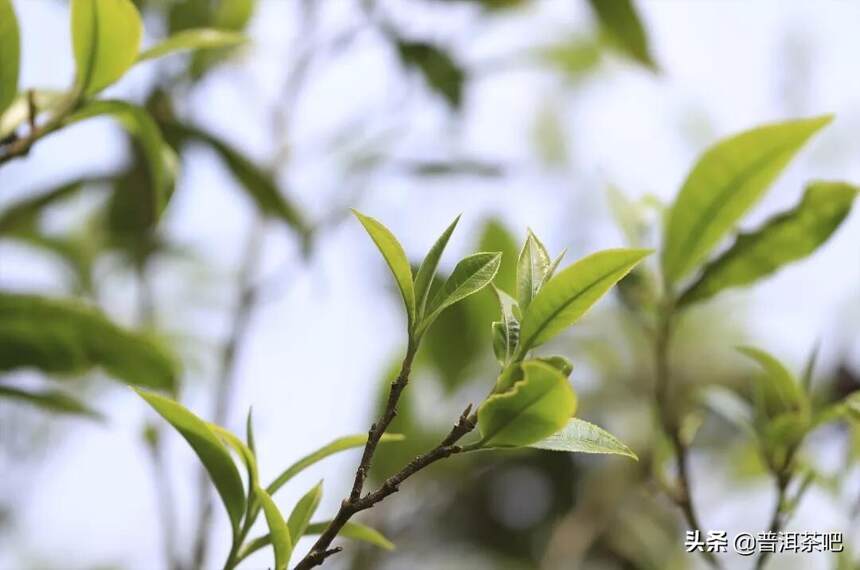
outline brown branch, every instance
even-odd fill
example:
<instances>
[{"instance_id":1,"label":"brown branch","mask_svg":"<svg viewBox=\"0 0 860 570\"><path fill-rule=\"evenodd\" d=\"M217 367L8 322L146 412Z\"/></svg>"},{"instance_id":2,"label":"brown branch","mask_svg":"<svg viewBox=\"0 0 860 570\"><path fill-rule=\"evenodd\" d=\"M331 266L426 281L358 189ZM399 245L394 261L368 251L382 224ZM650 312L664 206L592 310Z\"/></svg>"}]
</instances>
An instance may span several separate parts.
<instances>
[{"instance_id":1,"label":"brown branch","mask_svg":"<svg viewBox=\"0 0 860 570\"><path fill-rule=\"evenodd\" d=\"M785 523L784 511L786 500L787 488L790 481L790 472L786 469L775 474L776 478L777 497L770 523L768 528L770 533L778 533L783 527ZM762 570L770 555L768 551L761 551L755 565L756 570Z\"/></svg>"},{"instance_id":2,"label":"brown branch","mask_svg":"<svg viewBox=\"0 0 860 570\"><path fill-rule=\"evenodd\" d=\"M329 549L330 544L353 515L371 508L399 490L400 485L408 478L437 461L447 458L464 450L457 442L474 429L476 424L476 416L471 413L471 404L464 411L448 435L433 449L415 458L399 471L384 481L378 489L360 497L361 490L373 453L367 454L370 438L356 474L356 481L349 497L343 501L338 513L305 557L295 566L295 570L307 570L322 565L327 558L341 549ZM408 380L401 381L402 373L392 385L392 391L389 397L389 403L379 422L371 428L371 437L378 432L377 440L385 430L379 432L377 427L382 425L385 418L394 416L390 413L394 408L390 407L395 390L395 386L402 385L397 393L398 397ZM411 358L408 352L404 364L411 364ZM360 489L355 495L356 488Z\"/></svg>"}]
</instances>

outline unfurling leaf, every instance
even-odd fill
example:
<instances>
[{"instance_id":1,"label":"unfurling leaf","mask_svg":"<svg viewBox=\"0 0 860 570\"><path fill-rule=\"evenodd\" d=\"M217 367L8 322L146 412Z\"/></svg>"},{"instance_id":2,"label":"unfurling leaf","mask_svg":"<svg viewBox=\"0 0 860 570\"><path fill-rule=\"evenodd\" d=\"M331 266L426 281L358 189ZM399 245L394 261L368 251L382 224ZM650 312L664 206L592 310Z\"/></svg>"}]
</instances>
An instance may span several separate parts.
<instances>
[{"instance_id":1,"label":"unfurling leaf","mask_svg":"<svg viewBox=\"0 0 860 570\"><path fill-rule=\"evenodd\" d=\"M614 454L626 456L638 461L636 454L627 446L610 433L596 425L577 418L571 418L565 427L559 431L528 446L534 448L555 451L601 454Z\"/></svg>"},{"instance_id":2,"label":"unfurling leaf","mask_svg":"<svg viewBox=\"0 0 860 570\"><path fill-rule=\"evenodd\" d=\"M506 366L516 353L519 337L520 326L518 318L519 310L516 301L506 293L493 285L493 288L500 306L502 320L492 323L493 331L493 347L497 359L502 366Z\"/></svg>"},{"instance_id":3,"label":"unfurling leaf","mask_svg":"<svg viewBox=\"0 0 860 570\"><path fill-rule=\"evenodd\" d=\"M482 438L479 446L485 448L526 446L546 438L564 427L576 409L576 396L566 377L555 368L545 363L536 361L527 361L517 366L522 370L522 379L518 379L508 391L491 394L478 410L478 424Z\"/></svg>"},{"instance_id":4,"label":"unfurling leaf","mask_svg":"<svg viewBox=\"0 0 860 570\"><path fill-rule=\"evenodd\" d=\"M569 266L548 281L531 303L521 322L519 357L524 357L529 350L545 342L575 322L620 279L652 251L641 249L614 249L599 252L584 258Z\"/></svg>"},{"instance_id":5,"label":"unfurling leaf","mask_svg":"<svg viewBox=\"0 0 860 570\"><path fill-rule=\"evenodd\" d=\"M247 38L242 34L231 31L207 28L195 29L184 30L173 35L139 54L137 61L144 61L184 51L228 47L234 46L245 42Z\"/></svg>"},{"instance_id":6,"label":"unfurling leaf","mask_svg":"<svg viewBox=\"0 0 860 570\"><path fill-rule=\"evenodd\" d=\"M650 69L656 70L656 65L650 52L648 38L644 27L636 11L632 0L588 0L598 18L601 28L615 46L627 56Z\"/></svg>"},{"instance_id":7,"label":"unfurling leaf","mask_svg":"<svg viewBox=\"0 0 860 570\"><path fill-rule=\"evenodd\" d=\"M445 283L439 290L428 306L427 315L420 323L417 332L419 334L426 330L439 314L447 308L481 290L492 282L499 268L501 261L501 253L483 252L467 256L458 263Z\"/></svg>"},{"instance_id":8,"label":"unfurling leaf","mask_svg":"<svg viewBox=\"0 0 860 570\"><path fill-rule=\"evenodd\" d=\"M71 25L73 48L77 72L77 85L83 95L92 95L110 85L122 77L137 59L142 33L142 24L140 16L134 4L129 0L71 0Z\"/></svg>"},{"instance_id":9,"label":"unfurling leaf","mask_svg":"<svg viewBox=\"0 0 860 570\"><path fill-rule=\"evenodd\" d=\"M137 393L157 412L180 433L197 455L210 477L227 510L235 537L245 508L246 499L240 474L229 452L209 425L177 402L154 393L137 389Z\"/></svg>"},{"instance_id":10,"label":"unfurling leaf","mask_svg":"<svg viewBox=\"0 0 860 570\"><path fill-rule=\"evenodd\" d=\"M753 347L738 347L738 351L755 361L762 369L764 374L759 377L759 392L765 413L772 418L787 412L797 412L808 411L809 402L800 385L794 377L776 358L764 351Z\"/></svg>"},{"instance_id":11,"label":"unfurling leaf","mask_svg":"<svg viewBox=\"0 0 860 570\"><path fill-rule=\"evenodd\" d=\"M416 321L416 299L411 266L401 245L391 231L376 219L366 216L353 209L353 213L363 226L383 256L389 267L400 290L407 312L409 329L411 332Z\"/></svg>"},{"instance_id":12,"label":"unfurling leaf","mask_svg":"<svg viewBox=\"0 0 860 570\"><path fill-rule=\"evenodd\" d=\"M291 536L300 537L304 535L311 518L319 505L322 497L322 482L319 482L300 499L295 506L288 519L287 524Z\"/></svg>"},{"instance_id":13,"label":"unfurling leaf","mask_svg":"<svg viewBox=\"0 0 860 570\"><path fill-rule=\"evenodd\" d=\"M698 280L683 293L678 305L690 304L707 299L728 288L748 285L779 270L782 266L810 255L832 235L847 216L859 189L851 185L837 182L814 182L807 187L802 200L796 207L773 218L755 232L739 235L732 247L706 266Z\"/></svg>"},{"instance_id":14,"label":"unfurling leaf","mask_svg":"<svg viewBox=\"0 0 860 570\"><path fill-rule=\"evenodd\" d=\"M524 245L518 257L517 266L517 300L521 311L526 311L530 302L537 294L550 271L551 263L549 255L545 247L531 230L528 230L528 235Z\"/></svg>"},{"instance_id":15,"label":"unfurling leaf","mask_svg":"<svg viewBox=\"0 0 860 570\"><path fill-rule=\"evenodd\" d=\"M664 276L670 284L678 281L695 269L734 227L741 218L762 196L795 155L814 133L831 121L830 115L762 126L724 139L705 151L689 174L668 215L664 233L662 263Z\"/></svg>"},{"instance_id":16,"label":"unfurling leaf","mask_svg":"<svg viewBox=\"0 0 860 570\"><path fill-rule=\"evenodd\" d=\"M20 65L20 33L17 18L11 0L0 0L0 117L15 98L17 94Z\"/></svg>"},{"instance_id":17,"label":"unfurling leaf","mask_svg":"<svg viewBox=\"0 0 860 570\"><path fill-rule=\"evenodd\" d=\"M262 507L269 530L269 540L273 547L275 563L275 570L286 570L294 545L288 526L283 516L275 503L267 492L260 487L255 490L257 499Z\"/></svg>"},{"instance_id":18,"label":"unfurling leaf","mask_svg":"<svg viewBox=\"0 0 860 570\"><path fill-rule=\"evenodd\" d=\"M10 293L0 293L0 372L23 368L35 368L50 374L74 375L86 372L96 367L102 367L108 375L132 385L170 390L175 387L178 374L175 361L165 350L147 336L124 329L115 324L99 311L76 301Z\"/></svg>"},{"instance_id":19,"label":"unfurling leaf","mask_svg":"<svg viewBox=\"0 0 860 570\"><path fill-rule=\"evenodd\" d=\"M11 400L20 402L40 408L53 413L81 416L97 420L103 420L104 416L82 402L65 393L58 390L46 390L36 391L19 389L10 386L0 385L0 400Z\"/></svg>"},{"instance_id":20,"label":"unfurling leaf","mask_svg":"<svg viewBox=\"0 0 860 570\"><path fill-rule=\"evenodd\" d=\"M569 377L573 370L573 364L565 357L558 355L546 357L535 357L533 360L545 363L553 367L566 377Z\"/></svg>"},{"instance_id":21,"label":"unfurling leaf","mask_svg":"<svg viewBox=\"0 0 860 570\"><path fill-rule=\"evenodd\" d=\"M415 277L414 285L416 300L416 307L418 318L423 318L428 296L438 267L438 264L446 246L460 218L459 214L455 219L446 229L434 244L422 262Z\"/></svg>"}]
</instances>

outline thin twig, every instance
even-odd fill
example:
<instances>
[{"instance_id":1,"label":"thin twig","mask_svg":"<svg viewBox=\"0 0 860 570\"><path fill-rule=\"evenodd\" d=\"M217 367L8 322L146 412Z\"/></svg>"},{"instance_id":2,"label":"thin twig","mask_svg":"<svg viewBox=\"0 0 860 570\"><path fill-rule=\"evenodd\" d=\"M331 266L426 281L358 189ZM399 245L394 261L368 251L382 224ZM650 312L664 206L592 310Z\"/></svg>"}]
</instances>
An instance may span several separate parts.
<instances>
[{"instance_id":1,"label":"thin twig","mask_svg":"<svg viewBox=\"0 0 860 570\"><path fill-rule=\"evenodd\" d=\"M254 219L239 269L236 301L232 319L230 334L223 348L221 355L220 375L217 386L213 420L216 425L224 425L228 418L237 375L237 354L246 336L250 319L256 305L256 288L254 284L254 276L263 245L264 227L259 220ZM193 551L193 561L192 568L203 568L205 564L213 512L212 492L209 480L205 473L201 473L198 482L198 492L200 508L196 527L197 531Z\"/></svg>"},{"instance_id":2,"label":"thin twig","mask_svg":"<svg viewBox=\"0 0 860 570\"><path fill-rule=\"evenodd\" d=\"M307 570L322 565L327 558L341 549L329 549L330 544L353 515L372 507L398 491L401 484L408 478L439 460L465 451L457 442L474 429L476 424L476 416L471 413L471 405L464 410L459 419L447 436L434 448L410 461L404 468L384 481L377 490L368 493L362 497L361 490L373 456L373 452L382 434L387 426L396 413L397 399L408 381L408 370L413 355L408 352L403 364L407 374L401 373L392 385L388 403L379 421L372 426L361 462L357 470L353 490L348 498L343 501L338 513L305 557L295 566L295 570Z\"/></svg>"}]
</instances>

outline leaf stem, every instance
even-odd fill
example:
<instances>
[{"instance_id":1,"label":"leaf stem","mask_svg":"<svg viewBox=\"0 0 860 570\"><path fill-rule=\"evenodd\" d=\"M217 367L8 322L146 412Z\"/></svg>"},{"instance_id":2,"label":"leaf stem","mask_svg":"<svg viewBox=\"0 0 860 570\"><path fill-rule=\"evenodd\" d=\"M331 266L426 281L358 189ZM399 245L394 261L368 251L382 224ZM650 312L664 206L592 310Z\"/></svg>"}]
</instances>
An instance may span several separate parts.
<instances>
[{"instance_id":1,"label":"leaf stem","mask_svg":"<svg viewBox=\"0 0 860 570\"><path fill-rule=\"evenodd\" d=\"M16 139L4 146L0 146L0 165L15 159L28 155L33 145L41 139L63 127L66 121L80 106L83 100L76 90L69 95L67 102L49 119L41 126L36 125L37 110L32 90L28 94L28 113L27 122L30 129L26 136Z\"/></svg>"}]
</instances>

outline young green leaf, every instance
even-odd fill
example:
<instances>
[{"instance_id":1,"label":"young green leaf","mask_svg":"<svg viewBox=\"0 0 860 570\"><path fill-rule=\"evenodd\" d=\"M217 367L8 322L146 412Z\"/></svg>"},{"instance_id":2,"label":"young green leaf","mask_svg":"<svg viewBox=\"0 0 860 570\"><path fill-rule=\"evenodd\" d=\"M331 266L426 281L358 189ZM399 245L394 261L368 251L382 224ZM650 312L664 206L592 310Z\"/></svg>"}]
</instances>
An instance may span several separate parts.
<instances>
[{"instance_id":1,"label":"young green leaf","mask_svg":"<svg viewBox=\"0 0 860 570\"><path fill-rule=\"evenodd\" d=\"M637 455L627 446L610 433L596 425L577 418L570 418L565 426L559 431L541 440L529 445L529 447L546 450L555 451L601 454L614 454L626 456L638 461Z\"/></svg>"},{"instance_id":2,"label":"young green leaf","mask_svg":"<svg viewBox=\"0 0 860 570\"><path fill-rule=\"evenodd\" d=\"M254 456L256 456L256 449L254 433L253 422L253 408L249 408L249 409L246 421L246 445L251 451Z\"/></svg>"},{"instance_id":3,"label":"young green leaf","mask_svg":"<svg viewBox=\"0 0 860 570\"><path fill-rule=\"evenodd\" d=\"M50 390L33 391L20 389L9 386L0 385L0 400L13 400L37 407L53 413L81 416L100 421L104 420L104 416L80 401L65 393L58 390Z\"/></svg>"},{"instance_id":4,"label":"young green leaf","mask_svg":"<svg viewBox=\"0 0 860 570\"><path fill-rule=\"evenodd\" d=\"M441 256L456 226L460 219L460 214L455 219L446 229L434 244L422 262L415 277L414 286L416 301L416 309L419 319L423 317L431 286L436 273Z\"/></svg>"},{"instance_id":5,"label":"young green leaf","mask_svg":"<svg viewBox=\"0 0 860 570\"><path fill-rule=\"evenodd\" d=\"M526 446L541 440L563 428L576 409L576 397L566 377L553 367L545 363L536 361L527 361L519 365L524 376L508 390L502 393L495 393L488 397L478 410L478 424L482 438L479 446L485 448Z\"/></svg>"},{"instance_id":6,"label":"young green leaf","mask_svg":"<svg viewBox=\"0 0 860 570\"><path fill-rule=\"evenodd\" d=\"M288 526L283 516L269 494L259 486L256 490L256 497L262 507L269 530L269 540L273 547L275 563L275 570L286 570L294 546Z\"/></svg>"},{"instance_id":7,"label":"young green leaf","mask_svg":"<svg viewBox=\"0 0 860 570\"><path fill-rule=\"evenodd\" d=\"M568 359L563 356L557 355L546 357L538 357L531 359L533 360L545 363L553 367L566 377L569 377L573 370L573 364Z\"/></svg>"},{"instance_id":8,"label":"young green leaf","mask_svg":"<svg viewBox=\"0 0 860 570\"><path fill-rule=\"evenodd\" d=\"M249 489L248 498L253 497L253 490L259 486L259 473L256 458L252 450L234 434L225 428L213 423L207 423L208 426L227 446L232 448L239 456L245 465L248 475Z\"/></svg>"},{"instance_id":9,"label":"young green leaf","mask_svg":"<svg viewBox=\"0 0 860 570\"><path fill-rule=\"evenodd\" d=\"M515 354L519 338L520 327L518 319L519 309L515 300L506 293L493 285L492 287L500 306L502 320L492 324L493 330L493 343L495 355L502 366L507 365Z\"/></svg>"},{"instance_id":10,"label":"young green leaf","mask_svg":"<svg viewBox=\"0 0 860 570\"><path fill-rule=\"evenodd\" d=\"M289 201L279 189L274 179L267 173L256 165L240 151L219 137L189 124L170 121L161 124L169 138L175 138L183 141L198 142L210 147L221 159L235 178L242 186L261 213L282 220L304 238L310 234L310 227L303 214L296 205Z\"/></svg>"},{"instance_id":11,"label":"young green leaf","mask_svg":"<svg viewBox=\"0 0 860 570\"><path fill-rule=\"evenodd\" d=\"M597 16L602 29L612 42L621 51L630 58L648 68L656 71L656 65L651 54L645 29L637 13L632 0L589 0L589 3Z\"/></svg>"},{"instance_id":12,"label":"young green leaf","mask_svg":"<svg viewBox=\"0 0 860 570\"><path fill-rule=\"evenodd\" d=\"M138 57L142 33L142 22L136 7L130 0L71 0L71 26L73 49L77 71L77 85L83 95L93 95L121 78Z\"/></svg>"},{"instance_id":13,"label":"young green leaf","mask_svg":"<svg viewBox=\"0 0 860 570\"><path fill-rule=\"evenodd\" d=\"M652 251L641 249L609 249L590 255L569 266L547 282L531 303L522 320L520 334L519 358L524 357L529 350L545 342L575 322L620 279Z\"/></svg>"},{"instance_id":14,"label":"young green leaf","mask_svg":"<svg viewBox=\"0 0 860 570\"><path fill-rule=\"evenodd\" d=\"M529 304L544 283L551 266L549 255L545 247L529 228L526 241L518 257L517 266L517 300L521 310L526 311Z\"/></svg>"},{"instance_id":15,"label":"young green leaf","mask_svg":"<svg viewBox=\"0 0 860 570\"><path fill-rule=\"evenodd\" d=\"M287 524L291 537L300 537L304 535L311 518L319 505L322 495L322 480L299 500L293 509L288 519Z\"/></svg>"},{"instance_id":16,"label":"young green leaf","mask_svg":"<svg viewBox=\"0 0 860 570\"><path fill-rule=\"evenodd\" d=\"M395 545L377 530L360 523L348 521L337 535L340 537L360 541L388 550L395 550ZM270 535L266 534L249 541L238 557L240 561L272 543ZM309 524L304 532L305 536L322 534L332 521L323 521Z\"/></svg>"},{"instance_id":17,"label":"young green leaf","mask_svg":"<svg viewBox=\"0 0 860 570\"><path fill-rule=\"evenodd\" d=\"M377 530L362 524L353 522L348 522L337 535L341 537L364 542L381 548L385 550L395 550L395 545ZM330 521L313 523L308 526L305 533L307 535L321 534L329 525Z\"/></svg>"},{"instance_id":18,"label":"young green leaf","mask_svg":"<svg viewBox=\"0 0 860 570\"><path fill-rule=\"evenodd\" d=\"M795 155L814 133L830 122L832 117L824 116L762 126L722 140L706 151L691 170L667 217L663 242L662 268L665 278L670 284L676 282L694 270L741 218L762 196Z\"/></svg>"},{"instance_id":19,"label":"young green leaf","mask_svg":"<svg viewBox=\"0 0 860 570\"><path fill-rule=\"evenodd\" d=\"M20 64L20 33L17 18L11 0L0 0L0 117L11 104L17 95Z\"/></svg>"},{"instance_id":20,"label":"young green leaf","mask_svg":"<svg viewBox=\"0 0 860 570\"><path fill-rule=\"evenodd\" d=\"M810 255L832 235L847 216L859 189L846 183L832 182L815 182L808 186L800 203L794 208L771 219L761 228L751 233L739 235L732 247L706 266L701 276L680 296L679 305L691 304L707 299L728 288L748 285L775 272L785 265Z\"/></svg>"},{"instance_id":21,"label":"young green leaf","mask_svg":"<svg viewBox=\"0 0 860 570\"><path fill-rule=\"evenodd\" d=\"M235 535L237 531L245 508L246 500L241 477L233 460L219 438L209 425L177 402L152 392L136 389L137 393L157 412L181 434L197 455L210 477L227 510Z\"/></svg>"},{"instance_id":22,"label":"young green leaf","mask_svg":"<svg viewBox=\"0 0 860 570\"><path fill-rule=\"evenodd\" d=\"M153 194L153 211L160 214L165 208L174 184L176 172L176 158L169 146L165 144L158 126L147 111L141 107L120 100L100 100L87 103L68 120L71 123L103 115L112 116L133 136L138 140L145 156Z\"/></svg>"},{"instance_id":23,"label":"young green leaf","mask_svg":"<svg viewBox=\"0 0 860 570\"><path fill-rule=\"evenodd\" d=\"M347 450L364 446L367 441L367 434L359 434L339 438L300 459L283 471L266 489L271 496L292 478L305 469L334 454ZM381 443L402 441L405 439L403 435L386 433L382 435Z\"/></svg>"},{"instance_id":24,"label":"young green leaf","mask_svg":"<svg viewBox=\"0 0 860 570\"><path fill-rule=\"evenodd\" d=\"M564 248L550 263L545 275L543 281L539 286L542 287L553 277L558 267L565 256L567 252L567 248Z\"/></svg>"},{"instance_id":25,"label":"young green leaf","mask_svg":"<svg viewBox=\"0 0 860 570\"><path fill-rule=\"evenodd\" d=\"M5 139L30 119L30 103L31 99L39 113L53 113L69 101L69 94L63 91L40 89L29 89L24 93L18 93L4 111L0 111L0 139ZM0 60L5 55L0 49ZM0 74L4 73L0 64Z\"/></svg>"},{"instance_id":26,"label":"young green leaf","mask_svg":"<svg viewBox=\"0 0 860 570\"><path fill-rule=\"evenodd\" d=\"M476 253L463 259L458 263L445 283L439 290L427 308L427 315L418 326L417 333L420 334L429 327L439 314L447 308L479 291L491 283L499 268L501 261L501 253Z\"/></svg>"},{"instance_id":27,"label":"young green leaf","mask_svg":"<svg viewBox=\"0 0 860 570\"><path fill-rule=\"evenodd\" d=\"M87 306L79 301L0 292L0 371L9 371L22 368L35 368L50 374L72 375L83 373L95 367L102 367L108 375L132 385L171 390L176 384L178 373L175 359L161 346L145 335L121 328L96 309Z\"/></svg>"},{"instance_id":28,"label":"young green leaf","mask_svg":"<svg viewBox=\"0 0 860 570\"><path fill-rule=\"evenodd\" d=\"M138 62L161 57L179 52L193 50L229 47L238 45L245 42L247 38L242 34L231 31L207 28L183 30L140 53L137 59Z\"/></svg>"},{"instance_id":29,"label":"young green leaf","mask_svg":"<svg viewBox=\"0 0 860 570\"><path fill-rule=\"evenodd\" d=\"M416 321L416 300L411 267L402 247L393 234L385 226L375 219L364 215L353 209L354 214L364 227L384 257L390 269L401 292L407 312L409 330L411 330Z\"/></svg>"},{"instance_id":30,"label":"young green leaf","mask_svg":"<svg viewBox=\"0 0 860 570\"><path fill-rule=\"evenodd\" d=\"M736 348L741 353L753 360L762 368L764 375L760 377L760 386L766 413L772 417L787 411L795 412L808 409L808 401L799 384L792 374L774 357L766 352L757 348L744 346Z\"/></svg>"}]
</instances>

